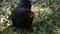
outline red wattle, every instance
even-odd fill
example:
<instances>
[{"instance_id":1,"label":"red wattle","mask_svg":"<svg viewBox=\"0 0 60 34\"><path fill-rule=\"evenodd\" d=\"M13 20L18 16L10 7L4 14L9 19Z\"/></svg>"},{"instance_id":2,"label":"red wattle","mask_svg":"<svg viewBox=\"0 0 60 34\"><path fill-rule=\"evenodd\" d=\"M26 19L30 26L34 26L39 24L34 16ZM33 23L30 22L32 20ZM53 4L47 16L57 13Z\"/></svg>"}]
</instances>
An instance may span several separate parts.
<instances>
[{"instance_id":1,"label":"red wattle","mask_svg":"<svg viewBox=\"0 0 60 34\"><path fill-rule=\"evenodd\" d=\"M35 11L33 10L31 10L33 15L34 13L35 15Z\"/></svg>"}]
</instances>

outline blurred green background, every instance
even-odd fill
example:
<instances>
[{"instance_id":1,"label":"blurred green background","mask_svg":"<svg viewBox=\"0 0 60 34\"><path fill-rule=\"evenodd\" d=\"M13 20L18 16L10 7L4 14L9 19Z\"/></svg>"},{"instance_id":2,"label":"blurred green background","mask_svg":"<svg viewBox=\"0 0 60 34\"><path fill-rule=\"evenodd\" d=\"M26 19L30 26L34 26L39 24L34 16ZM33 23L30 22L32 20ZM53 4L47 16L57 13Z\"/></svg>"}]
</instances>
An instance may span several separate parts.
<instances>
[{"instance_id":1,"label":"blurred green background","mask_svg":"<svg viewBox=\"0 0 60 34\"><path fill-rule=\"evenodd\" d=\"M59 34L60 32L60 0L39 0L39 1L32 5L32 9L35 10L35 16L33 22L33 27L34 31L31 33L28 31L23 31L22 33L22 31L17 29L18 33L19 34ZM15 33L11 30L13 29L8 27L12 25L11 19L10 21L9 16L14 9L17 5L19 1L20 0L0 0L0 34L13 34Z\"/></svg>"}]
</instances>

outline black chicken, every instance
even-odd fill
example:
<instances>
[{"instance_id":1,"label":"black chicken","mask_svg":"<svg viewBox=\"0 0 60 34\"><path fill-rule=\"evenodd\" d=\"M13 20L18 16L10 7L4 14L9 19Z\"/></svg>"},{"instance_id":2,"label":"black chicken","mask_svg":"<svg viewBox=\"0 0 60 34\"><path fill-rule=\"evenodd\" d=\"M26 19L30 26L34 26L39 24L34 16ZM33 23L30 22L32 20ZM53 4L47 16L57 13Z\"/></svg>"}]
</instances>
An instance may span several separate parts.
<instances>
[{"instance_id":1,"label":"black chicken","mask_svg":"<svg viewBox=\"0 0 60 34\"><path fill-rule=\"evenodd\" d=\"M17 28L28 29L26 30L32 29L32 23L34 15L34 13L35 12L31 11L31 2L28 0L20 0L20 1L17 6L13 11L11 15L11 19L14 27L15 26Z\"/></svg>"}]
</instances>

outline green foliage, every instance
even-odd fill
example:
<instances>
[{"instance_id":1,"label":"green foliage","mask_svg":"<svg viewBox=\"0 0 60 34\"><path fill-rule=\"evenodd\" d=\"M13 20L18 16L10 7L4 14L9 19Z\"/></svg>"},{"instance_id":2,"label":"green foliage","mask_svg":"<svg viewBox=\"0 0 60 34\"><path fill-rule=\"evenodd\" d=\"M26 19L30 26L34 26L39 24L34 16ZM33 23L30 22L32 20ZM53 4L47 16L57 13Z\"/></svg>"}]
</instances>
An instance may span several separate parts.
<instances>
[{"instance_id":1,"label":"green foliage","mask_svg":"<svg viewBox=\"0 0 60 34\"><path fill-rule=\"evenodd\" d=\"M30 33L30 31L24 31L17 29L17 31L19 34L58 34L60 31L60 0L41 0L39 1L35 4L32 6L32 9L36 10L35 11L35 16L33 22L33 31L34 32ZM19 0L0 0L0 34L13 34L14 32L13 33L12 28L8 28L11 24L12 26L12 23L10 19L9 20L9 16L14 9L17 5L17 2L18 4Z\"/></svg>"}]
</instances>

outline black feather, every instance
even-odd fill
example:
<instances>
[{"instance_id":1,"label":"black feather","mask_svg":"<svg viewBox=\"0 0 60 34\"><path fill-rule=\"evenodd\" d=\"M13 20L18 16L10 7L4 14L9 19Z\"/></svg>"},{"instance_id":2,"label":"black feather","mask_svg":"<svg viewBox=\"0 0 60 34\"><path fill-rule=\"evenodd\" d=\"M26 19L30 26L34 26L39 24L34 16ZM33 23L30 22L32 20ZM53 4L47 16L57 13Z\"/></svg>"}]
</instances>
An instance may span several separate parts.
<instances>
[{"instance_id":1,"label":"black feather","mask_svg":"<svg viewBox=\"0 0 60 34\"><path fill-rule=\"evenodd\" d=\"M20 1L17 6L13 11L11 14L11 19L14 27L15 26L17 28L27 29L27 30L32 28L32 24L33 18L32 16L30 19L28 14L31 13L31 2L28 0L20 0Z\"/></svg>"}]
</instances>

